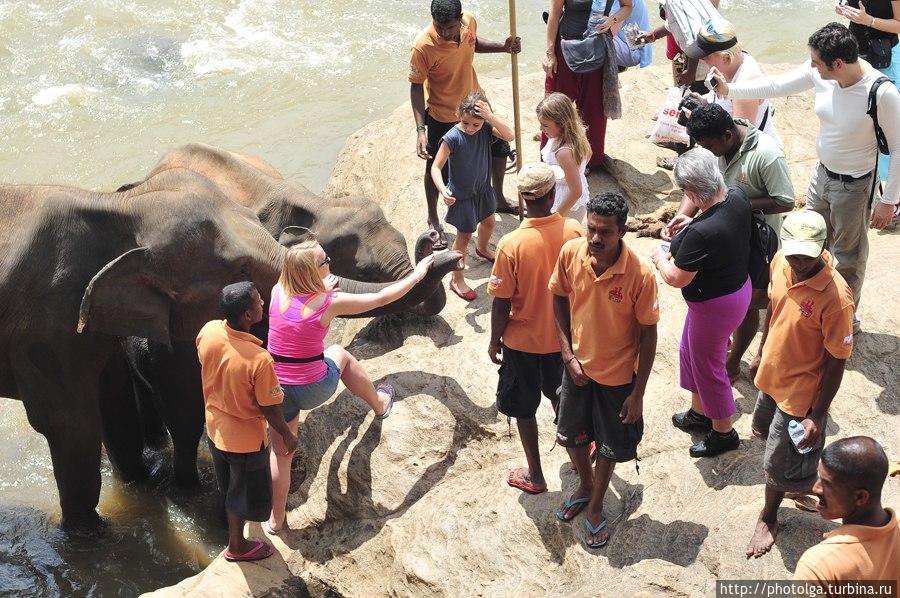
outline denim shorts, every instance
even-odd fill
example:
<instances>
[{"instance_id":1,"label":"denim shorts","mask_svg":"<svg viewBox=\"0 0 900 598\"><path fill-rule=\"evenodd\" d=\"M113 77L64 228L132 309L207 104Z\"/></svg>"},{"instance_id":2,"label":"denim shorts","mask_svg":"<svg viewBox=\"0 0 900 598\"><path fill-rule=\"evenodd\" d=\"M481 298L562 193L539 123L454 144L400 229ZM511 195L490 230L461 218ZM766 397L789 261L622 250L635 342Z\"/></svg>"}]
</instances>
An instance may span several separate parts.
<instances>
[{"instance_id":1,"label":"denim shorts","mask_svg":"<svg viewBox=\"0 0 900 598\"><path fill-rule=\"evenodd\" d=\"M341 373L339 368L332 359L325 356L324 360L327 368L325 375L317 381L302 385L281 385L284 395L284 400L282 404L283 418L288 422L296 418L301 410L311 410L321 405L333 395L339 382Z\"/></svg>"}]
</instances>

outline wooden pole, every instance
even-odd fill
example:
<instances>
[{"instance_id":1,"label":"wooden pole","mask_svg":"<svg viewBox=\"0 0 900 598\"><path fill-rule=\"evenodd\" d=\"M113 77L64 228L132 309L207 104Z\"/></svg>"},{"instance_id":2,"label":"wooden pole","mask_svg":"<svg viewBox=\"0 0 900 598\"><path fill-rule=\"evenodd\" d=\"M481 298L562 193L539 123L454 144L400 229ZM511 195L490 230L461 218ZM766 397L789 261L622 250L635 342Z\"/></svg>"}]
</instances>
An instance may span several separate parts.
<instances>
[{"instance_id":1,"label":"wooden pole","mask_svg":"<svg viewBox=\"0 0 900 598\"><path fill-rule=\"evenodd\" d=\"M517 174L521 170L523 162L523 149L521 141L520 107L519 96L519 80L518 57L517 53L511 53L513 102L516 158L516 170ZM516 29L516 0L509 0L510 36L513 40L517 36ZM519 220L522 221L525 212L524 205L521 195L517 193L519 209Z\"/></svg>"}]
</instances>

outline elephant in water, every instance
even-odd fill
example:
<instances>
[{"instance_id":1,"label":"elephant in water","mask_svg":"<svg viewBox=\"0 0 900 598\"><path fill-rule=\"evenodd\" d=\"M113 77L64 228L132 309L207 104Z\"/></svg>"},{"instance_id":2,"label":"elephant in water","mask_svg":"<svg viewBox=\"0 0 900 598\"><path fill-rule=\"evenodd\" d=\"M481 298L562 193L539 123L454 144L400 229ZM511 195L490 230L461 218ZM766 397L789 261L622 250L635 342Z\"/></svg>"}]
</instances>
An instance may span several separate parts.
<instances>
[{"instance_id":1,"label":"elephant in water","mask_svg":"<svg viewBox=\"0 0 900 598\"><path fill-rule=\"evenodd\" d=\"M140 421L125 376L122 337L142 337L162 347L189 347L203 323L221 316L216 302L221 287L240 280L253 280L266 299L277 278L285 251L262 226L254 212L235 203L207 178L187 169L170 169L155 174L131 190L113 193L96 193L55 186L0 185L0 330L0 395L23 401L30 425L48 440L65 528L95 527L101 522L96 511L100 490L100 448L103 441L114 468L139 466L142 443ZM436 264L421 285L433 288L447 272L459 267L457 253ZM184 434L202 435L202 403L193 402L182 415L196 424ZM352 287L354 281L340 280L341 287Z\"/></svg>"},{"instance_id":2,"label":"elephant in water","mask_svg":"<svg viewBox=\"0 0 900 598\"><path fill-rule=\"evenodd\" d=\"M374 292L412 272L413 267L403 235L389 224L381 208L373 201L360 197L322 198L301 185L286 181L275 168L259 158L230 152L203 144L191 144L166 152L144 181L168 172L188 171L204 179L231 200L254 211L268 232L286 246L292 244L291 234L306 235L299 227L312 230L332 260L330 270L341 277L340 290L351 293ZM197 415L202 395L194 343L175 344L171 348L141 337L126 340L126 351L147 434L155 444L164 444L167 429L174 447L174 474L177 485L188 486L198 483L196 457L202 424ZM384 307L352 317L368 317L398 313L413 313L426 316L438 314L447 302L442 282L443 274L458 268L460 253L445 252L438 255L429 277L401 299ZM436 232L423 233L414 244L415 262L431 253ZM128 480L143 477L143 464L132 450L131 466L122 465L118 468ZM121 186L119 192L140 187L144 182ZM265 340L266 327L264 322L255 333Z\"/></svg>"},{"instance_id":3,"label":"elephant in water","mask_svg":"<svg viewBox=\"0 0 900 598\"><path fill-rule=\"evenodd\" d=\"M413 268L404 238L388 221L377 203L359 196L323 197L314 194L301 185L285 180L275 168L257 157L238 154L203 144L189 144L168 152L161 158L148 177L173 169L186 169L204 177L227 197L239 204L255 211L264 227L277 239L288 226L299 226L312 230L332 260L332 272L355 281L381 283L399 280L411 272ZM443 285L437 284L430 295L411 295L377 313L411 312L427 316L439 314L447 301ZM416 243L414 255L416 261L431 252L431 243L426 244L424 236ZM350 293L368 292L379 287L352 284L342 289ZM126 184L121 190L135 186ZM360 317L379 315L370 313Z\"/></svg>"}]
</instances>

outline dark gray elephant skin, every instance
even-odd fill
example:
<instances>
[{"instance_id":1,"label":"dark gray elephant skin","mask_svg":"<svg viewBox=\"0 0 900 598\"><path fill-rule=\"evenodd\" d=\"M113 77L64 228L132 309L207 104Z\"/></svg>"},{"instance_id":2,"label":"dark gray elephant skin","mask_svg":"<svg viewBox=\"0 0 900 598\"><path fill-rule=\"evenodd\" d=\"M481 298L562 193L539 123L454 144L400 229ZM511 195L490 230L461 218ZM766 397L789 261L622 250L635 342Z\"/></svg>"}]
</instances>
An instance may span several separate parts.
<instances>
[{"instance_id":1,"label":"dark gray elephant skin","mask_svg":"<svg viewBox=\"0 0 900 598\"><path fill-rule=\"evenodd\" d=\"M289 226L299 226L315 231L320 243L332 259L331 269L334 274L358 281L382 283L399 280L413 270L404 236L390 225L378 203L359 196L325 197L317 196L301 185L288 181L272 166L257 157L240 154L201 144L189 144L166 153L152 170L148 178L168 170L181 168L193 171L206 178L232 200L255 211L264 227L276 238ZM381 310L379 314L412 312L426 316L439 314L447 301L442 283L430 287L433 293L426 295L422 289ZM441 253L436 264L454 259L451 255ZM425 252L417 248L417 259L424 256Z\"/></svg>"},{"instance_id":2,"label":"dark gray elephant skin","mask_svg":"<svg viewBox=\"0 0 900 598\"><path fill-rule=\"evenodd\" d=\"M62 525L67 528L94 527L100 523L96 510L100 489L100 448L102 439L115 466L132 457L141 430L133 401L119 399L128 392L124 356L118 336L142 336L162 345L191 344L203 322L220 317L216 301L222 286L240 280L252 280L262 289L269 289L276 280L285 251L260 225L254 212L233 203L201 177L186 170L161 173L129 192L104 194L52 186L0 186L0 211L4 216L0 230L0 395L23 401L30 425L48 440L62 511ZM193 418L202 422L202 406L192 405Z\"/></svg>"}]
</instances>

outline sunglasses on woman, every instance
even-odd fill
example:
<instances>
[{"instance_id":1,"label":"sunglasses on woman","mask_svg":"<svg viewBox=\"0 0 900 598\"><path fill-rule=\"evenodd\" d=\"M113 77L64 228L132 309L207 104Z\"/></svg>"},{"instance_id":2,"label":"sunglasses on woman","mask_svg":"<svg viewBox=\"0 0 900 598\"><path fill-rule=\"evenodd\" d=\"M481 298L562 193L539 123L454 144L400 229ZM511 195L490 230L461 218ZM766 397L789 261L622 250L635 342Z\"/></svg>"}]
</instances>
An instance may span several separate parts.
<instances>
[{"instance_id":1,"label":"sunglasses on woman","mask_svg":"<svg viewBox=\"0 0 900 598\"><path fill-rule=\"evenodd\" d=\"M322 263L319 264L319 267L322 267L331 263L331 258L326 253L326 255Z\"/></svg>"}]
</instances>

